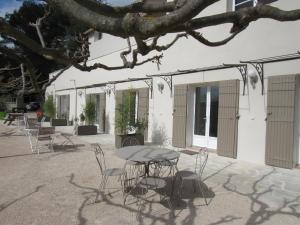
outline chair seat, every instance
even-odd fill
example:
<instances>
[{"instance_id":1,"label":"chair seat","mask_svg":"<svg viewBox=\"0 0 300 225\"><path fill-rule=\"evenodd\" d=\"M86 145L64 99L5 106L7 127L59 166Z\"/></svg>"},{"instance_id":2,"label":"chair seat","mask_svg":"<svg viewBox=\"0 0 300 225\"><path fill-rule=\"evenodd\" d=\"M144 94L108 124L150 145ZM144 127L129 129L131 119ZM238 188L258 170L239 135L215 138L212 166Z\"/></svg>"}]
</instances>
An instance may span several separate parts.
<instances>
[{"instance_id":1,"label":"chair seat","mask_svg":"<svg viewBox=\"0 0 300 225\"><path fill-rule=\"evenodd\" d=\"M123 169L119 168L109 168L111 169L107 169L104 171L104 175L107 176L119 176L125 174L125 171Z\"/></svg>"},{"instance_id":2,"label":"chair seat","mask_svg":"<svg viewBox=\"0 0 300 225\"><path fill-rule=\"evenodd\" d=\"M158 163L162 166L176 166L177 164L177 162L173 161L165 161Z\"/></svg>"},{"instance_id":3,"label":"chair seat","mask_svg":"<svg viewBox=\"0 0 300 225\"><path fill-rule=\"evenodd\" d=\"M126 163L126 165L136 166L139 165L144 165L141 163L137 162L128 160Z\"/></svg>"},{"instance_id":4,"label":"chair seat","mask_svg":"<svg viewBox=\"0 0 300 225\"><path fill-rule=\"evenodd\" d=\"M198 174L192 171L185 170L179 171L176 173L176 176L182 177L181 178L186 180L191 179L191 180L198 179L199 179L199 178Z\"/></svg>"},{"instance_id":5,"label":"chair seat","mask_svg":"<svg viewBox=\"0 0 300 225\"><path fill-rule=\"evenodd\" d=\"M73 134L69 133L59 132L58 134L65 137L70 137L75 136Z\"/></svg>"},{"instance_id":6,"label":"chair seat","mask_svg":"<svg viewBox=\"0 0 300 225\"><path fill-rule=\"evenodd\" d=\"M38 139L39 141L52 140L52 137L50 136L39 136Z\"/></svg>"},{"instance_id":7,"label":"chair seat","mask_svg":"<svg viewBox=\"0 0 300 225\"><path fill-rule=\"evenodd\" d=\"M143 177L139 183L139 186L143 188L155 190L155 189L159 189L164 188L167 184L165 180L161 178L153 177L145 177L144 179Z\"/></svg>"}]
</instances>

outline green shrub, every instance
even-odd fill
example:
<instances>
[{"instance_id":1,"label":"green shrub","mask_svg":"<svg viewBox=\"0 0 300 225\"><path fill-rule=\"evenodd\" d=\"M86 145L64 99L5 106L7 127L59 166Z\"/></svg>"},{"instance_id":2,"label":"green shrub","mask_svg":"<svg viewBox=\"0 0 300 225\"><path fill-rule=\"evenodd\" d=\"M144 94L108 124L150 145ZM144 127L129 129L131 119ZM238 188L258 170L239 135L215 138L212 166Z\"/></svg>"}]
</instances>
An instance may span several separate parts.
<instances>
[{"instance_id":1,"label":"green shrub","mask_svg":"<svg viewBox=\"0 0 300 225\"><path fill-rule=\"evenodd\" d=\"M3 120L6 116L6 112L0 112L0 120Z\"/></svg>"},{"instance_id":2,"label":"green shrub","mask_svg":"<svg viewBox=\"0 0 300 225\"><path fill-rule=\"evenodd\" d=\"M43 107L44 114L48 117L53 118L55 118L56 114L56 107L54 103L53 96L49 95L51 96L48 96L47 100L44 102Z\"/></svg>"},{"instance_id":3,"label":"green shrub","mask_svg":"<svg viewBox=\"0 0 300 225\"><path fill-rule=\"evenodd\" d=\"M85 117L88 124L89 125L93 125L95 121L96 117L95 103L93 101L89 100L86 103L84 110Z\"/></svg>"},{"instance_id":4,"label":"green shrub","mask_svg":"<svg viewBox=\"0 0 300 225\"><path fill-rule=\"evenodd\" d=\"M123 94L122 99L122 103L118 104L116 108L116 124L115 122L116 129L116 133L122 135L122 134L126 134L133 129L138 133L143 134L145 129L147 125L147 123L143 118L142 120L138 118L136 120L136 113L135 109L136 105L136 91L132 89L129 89Z\"/></svg>"}]
</instances>

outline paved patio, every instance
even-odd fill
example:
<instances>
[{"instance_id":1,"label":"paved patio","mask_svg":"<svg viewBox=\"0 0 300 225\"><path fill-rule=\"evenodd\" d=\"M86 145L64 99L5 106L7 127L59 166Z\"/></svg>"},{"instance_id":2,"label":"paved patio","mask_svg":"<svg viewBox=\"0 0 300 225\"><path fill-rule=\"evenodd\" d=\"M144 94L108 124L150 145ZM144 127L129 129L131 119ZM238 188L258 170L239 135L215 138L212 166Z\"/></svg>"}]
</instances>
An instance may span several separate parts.
<instances>
[{"instance_id":1,"label":"paved patio","mask_svg":"<svg viewBox=\"0 0 300 225\"><path fill-rule=\"evenodd\" d=\"M141 216L137 217L137 207L132 197L124 207L121 193L115 193L111 196L105 196L97 190L99 183L98 168L93 154L88 143L100 142L106 154L110 165L121 166L125 163L114 155L113 137L109 135L101 135L85 137L76 137L76 143L79 149L65 148L56 148L55 152L32 156L27 138L15 129L0 124L0 225L11 225L119 225L150 224L215 225L226 224L230 225L257 224L284 225L293 225L300 224L300 170L288 170L259 165L251 164L221 157L211 153L204 175L206 184L210 190L207 194L209 198L209 206L205 206L203 197L199 194L194 194L191 187L184 188L183 200L174 202L174 209L170 210L165 204L153 203L143 205ZM180 169L192 168L194 160L193 156L181 154L179 165ZM153 198L157 199L157 195L149 198L149 202ZM56 144L63 140L57 139Z\"/></svg>"}]
</instances>

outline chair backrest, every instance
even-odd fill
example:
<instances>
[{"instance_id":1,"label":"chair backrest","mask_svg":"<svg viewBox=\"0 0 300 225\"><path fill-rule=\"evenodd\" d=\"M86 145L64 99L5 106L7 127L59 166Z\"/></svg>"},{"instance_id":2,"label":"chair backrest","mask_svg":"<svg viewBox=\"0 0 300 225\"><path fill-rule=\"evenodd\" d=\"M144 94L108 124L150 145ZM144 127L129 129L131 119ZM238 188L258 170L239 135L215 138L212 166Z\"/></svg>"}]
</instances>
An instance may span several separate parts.
<instances>
[{"instance_id":1,"label":"chair backrest","mask_svg":"<svg viewBox=\"0 0 300 225\"><path fill-rule=\"evenodd\" d=\"M38 119L36 118L30 118L25 114L24 113L24 118L25 128L28 129L37 129L39 126Z\"/></svg>"},{"instance_id":2,"label":"chair backrest","mask_svg":"<svg viewBox=\"0 0 300 225\"><path fill-rule=\"evenodd\" d=\"M138 139L136 137L132 136L129 136L125 138L122 142L122 147L131 146L140 145L140 143Z\"/></svg>"},{"instance_id":3,"label":"chair backrest","mask_svg":"<svg viewBox=\"0 0 300 225\"><path fill-rule=\"evenodd\" d=\"M207 148L200 148L197 155L196 155L195 172L195 174L196 172L201 179L204 170L207 163L208 157L208 152Z\"/></svg>"},{"instance_id":4,"label":"chair backrest","mask_svg":"<svg viewBox=\"0 0 300 225\"><path fill-rule=\"evenodd\" d=\"M91 144L92 149L93 148L97 162L99 166L101 175L103 175L103 173L106 169L106 166L105 157L104 153L100 145L101 144L95 143L93 144Z\"/></svg>"},{"instance_id":5,"label":"chair backrest","mask_svg":"<svg viewBox=\"0 0 300 225\"><path fill-rule=\"evenodd\" d=\"M38 133L39 137L41 135L50 135L55 133L55 127L39 127L38 129Z\"/></svg>"},{"instance_id":6,"label":"chair backrest","mask_svg":"<svg viewBox=\"0 0 300 225\"><path fill-rule=\"evenodd\" d=\"M76 123L73 127L72 135L77 135L78 129L78 123Z\"/></svg>"}]
</instances>

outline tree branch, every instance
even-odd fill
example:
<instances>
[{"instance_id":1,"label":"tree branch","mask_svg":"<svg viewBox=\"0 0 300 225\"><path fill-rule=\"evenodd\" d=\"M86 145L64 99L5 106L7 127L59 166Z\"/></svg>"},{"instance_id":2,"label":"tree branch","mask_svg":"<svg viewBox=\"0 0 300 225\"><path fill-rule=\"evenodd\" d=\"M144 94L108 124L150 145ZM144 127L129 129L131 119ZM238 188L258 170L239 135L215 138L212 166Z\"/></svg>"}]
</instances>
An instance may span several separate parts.
<instances>
[{"instance_id":1,"label":"tree branch","mask_svg":"<svg viewBox=\"0 0 300 225\"><path fill-rule=\"evenodd\" d=\"M48 17L50 13L50 10L47 10L44 16L40 18L39 17L36 21L36 23L30 23L29 25L33 27L35 27L36 30L42 46L44 49L46 46L41 30L42 23L44 19Z\"/></svg>"},{"instance_id":2,"label":"tree branch","mask_svg":"<svg viewBox=\"0 0 300 225\"><path fill-rule=\"evenodd\" d=\"M116 6L114 7L100 2L96 2L92 0L74 0L74 1L90 10L102 15L116 17L122 17L126 15L128 13L153 13L170 12L175 10L176 8L176 4L173 0L173 2L159 2L155 4L151 4L151 2L138 2L134 3L124 6Z\"/></svg>"},{"instance_id":3,"label":"tree branch","mask_svg":"<svg viewBox=\"0 0 300 225\"><path fill-rule=\"evenodd\" d=\"M202 17L193 19L187 23L178 25L177 27L171 29L170 32L179 32L183 30L193 30L200 29L206 27L220 25L224 24L229 23L233 24L232 32L235 32L236 29L233 27L239 27L238 29L245 27L247 27L250 23L259 19L267 18L282 22L287 21L295 21L300 19L300 9L293 10L287 11L268 5L259 5L259 6L241 9L236 11L217 14L210 16Z\"/></svg>"},{"instance_id":4,"label":"tree branch","mask_svg":"<svg viewBox=\"0 0 300 225\"><path fill-rule=\"evenodd\" d=\"M56 79L57 81L57 77L58 79L62 73L63 74L66 70L70 68L72 66L68 66L62 69L54 76L45 83L43 84L42 89L44 92L48 86L49 87Z\"/></svg>"},{"instance_id":5,"label":"tree branch","mask_svg":"<svg viewBox=\"0 0 300 225\"><path fill-rule=\"evenodd\" d=\"M232 34L227 38L223 40L215 42L212 42L203 37L203 35L201 33L193 31L188 31L187 33L192 36L192 37L198 41L203 44L211 47L215 47L227 44L230 41L239 33L242 31L238 31Z\"/></svg>"}]
</instances>

